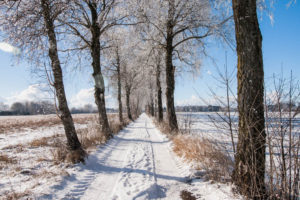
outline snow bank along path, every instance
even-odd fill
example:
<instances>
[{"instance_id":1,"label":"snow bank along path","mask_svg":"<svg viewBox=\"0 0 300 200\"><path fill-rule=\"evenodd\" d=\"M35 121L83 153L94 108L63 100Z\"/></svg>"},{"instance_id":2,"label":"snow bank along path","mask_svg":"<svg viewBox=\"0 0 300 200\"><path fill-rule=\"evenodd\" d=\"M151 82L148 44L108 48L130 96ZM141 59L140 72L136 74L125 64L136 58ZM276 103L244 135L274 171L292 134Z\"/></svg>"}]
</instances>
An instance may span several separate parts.
<instances>
[{"instance_id":1,"label":"snow bank along path","mask_svg":"<svg viewBox=\"0 0 300 200\"><path fill-rule=\"evenodd\" d=\"M88 157L85 165L79 164L73 174L63 180L59 185L55 185L51 187L50 195L44 195L41 199L86 199L90 200L95 199L103 200L150 199L180 199L179 195L182 188L186 187L184 172L173 158L168 141L155 127L152 121L146 114L142 114L136 121L132 123L96 152Z\"/></svg>"}]
</instances>

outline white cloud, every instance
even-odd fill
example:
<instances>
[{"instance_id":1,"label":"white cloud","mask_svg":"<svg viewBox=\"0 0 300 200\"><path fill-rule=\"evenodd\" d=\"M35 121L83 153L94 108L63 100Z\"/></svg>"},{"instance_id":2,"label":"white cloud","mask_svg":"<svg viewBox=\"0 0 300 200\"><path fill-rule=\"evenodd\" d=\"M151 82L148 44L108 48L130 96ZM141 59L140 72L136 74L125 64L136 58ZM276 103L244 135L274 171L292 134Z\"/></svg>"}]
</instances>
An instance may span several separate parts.
<instances>
[{"instance_id":1,"label":"white cloud","mask_svg":"<svg viewBox=\"0 0 300 200\"><path fill-rule=\"evenodd\" d=\"M180 100L176 101L176 106L180 106L195 105L202 105L204 104L202 100L198 97L194 95L193 95L188 99Z\"/></svg>"},{"instance_id":2,"label":"white cloud","mask_svg":"<svg viewBox=\"0 0 300 200\"><path fill-rule=\"evenodd\" d=\"M0 95L0 103L1 103L5 102L5 98L2 98Z\"/></svg>"},{"instance_id":3,"label":"white cloud","mask_svg":"<svg viewBox=\"0 0 300 200\"><path fill-rule=\"evenodd\" d=\"M25 102L32 101L34 102L46 100L53 102L53 94L49 93L47 89L48 89L48 85L39 84L35 84L29 86L24 90L18 93L16 93L9 97L3 97L5 98L0 97L0 102L2 102L8 105L10 105L14 103L15 102ZM72 98L68 99L68 101L70 108L73 107L79 108L83 107L87 104L90 104L96 107L94 99L94 88L89 88L87 89L82 89L75 95ZM107 95L106 97L105 95L106 103L106 107L109 108L115 108L116 106L116 101L111 95Z\"/></svg>"},{"instance_id":4,"label":"white cloud","mask_svg":"<svg viewBox=\"0 0 300 200\"><path fill-rule=\"evenodd\" d=\"M175 103L176 106L192 106L197 105L195 106L217 105L221 105L222 107L222 103L220 102L226 103L227 99L223 96L214 97L216 98L209 96L211 97L200 98L194 95L192 95L189 99L179 100L178 99ZM229 98L230 102L234 108L235 105L236 107L236 101L235 97L231 96Z\"/></svg>"},{"instance_id":5,"label":"white cloud","mask_svg":"<svg viewBox=\"0 0 300 200\"><path fill-rule=\"evenodd\" d=\"M97 106L95 105L94 94L94 88L89 88L87 89L82 89L74 96L70 99L70 107L73 107L80 108L86 105L86 104L90 104L94 106ZM113 99L111 95L106 95L108 96L105 96L106 103L106 107L109 108L114 108L116 104L114 99Z\"/></svg>"},{"instance_id":6,"label":"white cloud","mask_svg":"<svg viewBox=\"0 0 300 200\"><path fill-rule=\"evenodd\" d=\"M38 102L36 101L48 100L52 98L50 94L47 90L47 86L45 85L37 84L33 84L35 85L31 85L27 88L19 93L13 95L9 97L5 98L5 103L9 104L10 105L15 102L20 102L33 101Z\"/></svg>"},{"instance_id":7,"label":"white cloud","mask_svg":"<svg viewBox=\"0 0 300 200\"><path fill-rule=\"evenodd\" d=\"M0 50L10 53L12 53L16 55L20 54L20 49L9 44L4 42L0 42Z\"/></svg>"},{"instance_id":8,"label":"white cloud","mask_svg":"<svg viewBox=\"0 0 300 200\"><path fill-rule=\"evenodd\" d=\"M71 107L75 107L78 108L82 107L87 104L91 104L94 105L94 95L93 97L94 89L92 88L88 88L90 89L84 89L80 90L77 94L70 99L70 103Z\"/></svg>"}]
</instances>

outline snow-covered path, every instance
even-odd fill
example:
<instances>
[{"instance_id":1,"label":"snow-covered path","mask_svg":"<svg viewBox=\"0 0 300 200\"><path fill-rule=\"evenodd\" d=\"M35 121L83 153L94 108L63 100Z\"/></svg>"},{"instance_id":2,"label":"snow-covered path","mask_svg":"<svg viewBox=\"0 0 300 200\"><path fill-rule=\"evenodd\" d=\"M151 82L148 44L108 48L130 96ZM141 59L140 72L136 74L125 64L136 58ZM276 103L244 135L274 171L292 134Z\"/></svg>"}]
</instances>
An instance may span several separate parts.
<instances>
[{"instance_id":1,"label":"snow-covered path","mask_svg":"<svg viewBox=\"0 0 300 200\"><path fill-rule=\"evenodd\" d=\"M183 171L174 159L169 147L170 143L155 127L151 119L143 113L135 122L131 124L119 134L109 141L109 143L90 156L85 165L79 164L72 175L64 180L60 185L51 186L51 195L44 195L42 199L86 199L90 200L94 199L105 200L114 199L112 200L141 199L179 199L180 190L186 186L186 181Z\"/></svg>"}]
</instances>

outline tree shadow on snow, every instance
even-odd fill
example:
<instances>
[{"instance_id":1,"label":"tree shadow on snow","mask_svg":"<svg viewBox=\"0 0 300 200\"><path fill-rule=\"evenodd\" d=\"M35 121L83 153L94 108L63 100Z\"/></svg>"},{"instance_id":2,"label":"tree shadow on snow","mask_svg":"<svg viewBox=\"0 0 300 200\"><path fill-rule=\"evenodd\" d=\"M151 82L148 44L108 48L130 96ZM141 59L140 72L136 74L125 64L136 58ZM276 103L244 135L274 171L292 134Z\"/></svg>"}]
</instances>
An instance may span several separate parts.
<instances>
[{"instance_id":1,"label":"tree shadow on snow","mask_svg":"<svg viewBox=\"0 0 300 200\"><path fill-rule=\"evenodd\" d=\"M95 179L97 175L103 173L107 174L124 173L135 173L145 175L147 174L154 177L158 179L172 180L174 181L186 183L188 178L184 177L180 177L154 173L145 169L138 169L127 167L122 168L120 167L108 166L104 164L111 152L115 147L115 143L113 146L107 145L106 150L108 149L108 152L102 152L102 158L97 157L98 153L89 156L88 160L86 161L86 165L80 164L80 169L77 171L85 171L86 175L82 178L78 179L75 175L63 178L62 182L60 184L52 186L52 187L56 192L60 191L65 190L68 184L75 182L75 185L70 189L68 193L63 199L80 199L85 192L91 184ZM165 193L166 189L164 187L154 184L149 188L139 193L134 199L146 195L148 199L154 199L161 198L165 197ZM55 193L50 195L44 195L40 198L45 199L51 199L56 198ZM102 150L98 150L99 152Z\"/></svg>"},{"instance_id":2,"label":"tree shadow on snow","mask_svg":"<svg viewBox=\"0 0 300 200\"><path fill-rule=\"evenodd\" d=\"M147 189L143 191L142 191L133 198L133 200L135 200L139 198L140 197L146 196L145 197L145 199L156 199L165 198L166 196L166 188L163 187L159 185L158 186L155 182L155 184L153 184Z\"/></svg>"}]
</instances>

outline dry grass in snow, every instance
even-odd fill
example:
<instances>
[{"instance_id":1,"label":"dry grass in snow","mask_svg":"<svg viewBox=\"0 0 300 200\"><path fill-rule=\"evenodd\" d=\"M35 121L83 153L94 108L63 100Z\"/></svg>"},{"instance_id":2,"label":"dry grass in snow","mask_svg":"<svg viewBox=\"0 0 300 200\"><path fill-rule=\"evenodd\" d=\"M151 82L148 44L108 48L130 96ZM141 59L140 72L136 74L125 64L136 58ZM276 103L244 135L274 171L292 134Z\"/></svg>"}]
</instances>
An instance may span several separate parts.
<instances>
[{"instance_id":1,"label":"dry grass in snow","mask_svg":"<svg viewBox=\"0 0 300 200\"><path fill-rule=\"evenodd\" d=\"M231 174L233 169L233 160L224 148L219 143L212 140L199 135L185 134L170 132L167 122L162 122L160 123L156 122L156 125L162 133L166 134L173 143L173 150L175 154L182 158L187 162L192 164L193 168L202 173L198 175L207 180L211 180L221 182L229 182L231 178Z\"/></svg>"},{"instance_id":2,"label":"dry grass in snow","mask_svg":"<svg viewBox=\"0 0 300 200\"><path fill-rule=\"evenodd\" d=\"M17 116L0 118L0 200L5 199L17 199L31 197L35 194L42 194L46 186L50 182L59 182L63 176L69 176L66 169L72 167L72 160L77 159L75 154L70 155L66 149L66 140L60 120L54 115L48 116ZM84 148L89 152L95 150L97 146L106 142L100 130L96 114L79 114L73 116L75 123L78 136ZM124 127L119 123L117 114L108 114L110 124L114 133L118 132ZM127 120L124 126L130 121Z\"/></svg>"},{"instance_id":3,"label":"dry grass in snow","mask_svg":"<svg viewBox=\"0 0 300 200\"><path fill-rule=\"evenodd\" d=\"M61 120L54 114L50 115L45 115L23 116L1 116L0 119L0 134L17 132L22 131L29 129L38 129L41 127L53 127L59 125L61 125ZM74 114L76 115L72 115L75 123L78 124L85 124L89 121L93 120L95 118L95 114Z\"/></svg>"},{"instance_id":4,"label":"dry grass in snow","mask_svg":"<svg viewBox=\"0 0 300 200\"><path fill-rule=\"evenodd\" d=\"M227 182L230 178L231 173L233 168L233 162L230 157L231 156L226 155L218 145L210 140L201 138L196 136L186 135L178 135L173 138L173 150L177 155L181 157L188 162L190 162L194 165L197 170L206 172L203 178L216 181L223 182Z\"/></svg>"}]
</instances>

